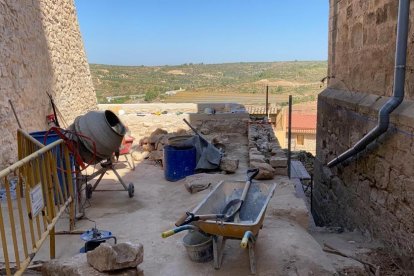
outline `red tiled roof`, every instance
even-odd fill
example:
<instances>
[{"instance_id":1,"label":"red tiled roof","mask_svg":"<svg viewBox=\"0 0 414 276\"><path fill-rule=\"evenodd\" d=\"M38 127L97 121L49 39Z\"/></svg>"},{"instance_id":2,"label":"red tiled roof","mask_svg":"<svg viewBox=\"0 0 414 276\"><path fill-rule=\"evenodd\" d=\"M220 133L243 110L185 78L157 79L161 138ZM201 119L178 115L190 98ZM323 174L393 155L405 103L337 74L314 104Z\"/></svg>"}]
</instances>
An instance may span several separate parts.
<instances>
[{"instance_id":1,"label":"red tiled roof","mask_svg":"<svg viewBox=\"0 0 414 276\"><path fill-rule=\"evenodd\" d=\"M317 115L315 114L292 114L292 130L316 130L317 120Z\"/></svg>"}]
</instances>

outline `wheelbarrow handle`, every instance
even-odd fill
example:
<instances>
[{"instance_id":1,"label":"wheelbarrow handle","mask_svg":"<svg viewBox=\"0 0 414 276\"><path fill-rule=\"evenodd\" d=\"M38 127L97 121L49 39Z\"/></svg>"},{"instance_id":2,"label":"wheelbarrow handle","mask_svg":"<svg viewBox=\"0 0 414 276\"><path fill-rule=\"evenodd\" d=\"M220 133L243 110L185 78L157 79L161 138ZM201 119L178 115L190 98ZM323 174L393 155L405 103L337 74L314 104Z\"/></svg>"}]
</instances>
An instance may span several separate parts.
<instances>
[{"instance_id":1,"label":"wheelbarrow handle","mask_svg":"<svg viewBox=\"0 0 414 276\"><path fill-rule=\"evenodd\" d=\"M184 226L177 227L166 231L161 234L162 238L166 238L171 236L182 231L187 230L193 230L198 231L200 230L196 227L192 225L182 225Z\"/></svg>"},{"instance_id":2,"label":"wheelbarrow handle","mask_svg":"<svg viewBox=\"0 0 414 276\"><path fill-rule=\"evenodd\" d=\"M192 222L202 220L200 221L211 220L218 220L223 219L225 218L225 214L212 214L196 215L190 212L186 212L186 216L181 217L176 223L175 225L178 226L186 225L191 223Z\"/></svg>"},{"instance_id":3,"label":"wheelbarrow handle","mask_svg":"<svg viewBox=\"0 0 414 276\"><path fill-rule=\"evenodd\" d=\"M242 239L241 244L240 243L241 248L247 248L247 246L250 239L253 243L255 240L255 238L253 232L249 231L246 231Z\"/></svg>"}]
</instances>

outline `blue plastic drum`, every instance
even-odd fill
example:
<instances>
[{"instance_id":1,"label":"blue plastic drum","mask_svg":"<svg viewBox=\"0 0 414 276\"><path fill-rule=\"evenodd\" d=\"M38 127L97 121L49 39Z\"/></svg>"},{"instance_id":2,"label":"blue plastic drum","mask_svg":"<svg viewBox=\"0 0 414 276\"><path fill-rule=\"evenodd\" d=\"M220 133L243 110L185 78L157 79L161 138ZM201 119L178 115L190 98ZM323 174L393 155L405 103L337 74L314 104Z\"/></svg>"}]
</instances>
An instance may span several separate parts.
<instances>
[{"instance_id":1,"label":"blue plastic drum","mask_svg":"<svg viewBox=\"0 0 414 276\"><path fill-rule=\"evenodd\" d=\"M48 134L45 142L45 138L47 131L39 131L37 132L31 132L30 135L34 138L41 143L45 145L48 145L60 139L60 138L55 132L51 131ZM60 151L60 147L54 150L57 161L56 159L57 164L58 172L57 172L60 185L63 190L63 184L65 180L66 182L67 177L65 172L64 174L64 170L66 170L66 166L65 162L60 163L60 155L62 154ZM70 162L73 172L75 169L74 164L74 160L73 156L70 156ZM72 175L73 179L73 185L75 188L75 176L74 174Z\"/></svg>"},{"instance_id":2,"label":"blue plastic drum","mask_svg":"<svg viewBox=\"0 0 414 276\"><path fill-rule=\"evenodd\" d=\"M168 145L164 147L164 171L165 179L169 181L177 181L186 177L186 176L194 174L196 165L196 151L195 147L180 148Z\"/></svg>"}]
</instances>

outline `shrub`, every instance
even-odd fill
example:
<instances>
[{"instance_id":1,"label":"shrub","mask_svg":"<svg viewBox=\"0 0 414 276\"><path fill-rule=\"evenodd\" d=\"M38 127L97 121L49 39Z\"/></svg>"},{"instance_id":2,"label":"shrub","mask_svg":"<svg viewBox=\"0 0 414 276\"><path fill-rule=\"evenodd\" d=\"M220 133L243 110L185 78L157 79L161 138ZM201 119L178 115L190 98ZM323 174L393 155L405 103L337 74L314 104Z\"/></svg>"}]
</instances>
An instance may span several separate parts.
<instances>
[{"instance_id":1,"label":"shrub","mask_svg":"<svg viewBox=\"0 0 414 276\"><path fill-rule=\"evenodd\" d=\"M144 100L147 102L150 102L158 98L159 94L159 92L155 91L147 91L145 94Z\"/></svg>"}]
</instances>

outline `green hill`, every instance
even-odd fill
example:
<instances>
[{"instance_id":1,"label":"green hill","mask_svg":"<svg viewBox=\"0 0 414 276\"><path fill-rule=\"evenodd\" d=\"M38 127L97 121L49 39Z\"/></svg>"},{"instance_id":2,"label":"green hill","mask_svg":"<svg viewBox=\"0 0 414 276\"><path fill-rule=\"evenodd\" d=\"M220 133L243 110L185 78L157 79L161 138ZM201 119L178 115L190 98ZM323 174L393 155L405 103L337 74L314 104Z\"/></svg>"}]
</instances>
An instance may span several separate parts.
<instances>
[{"instance_id":1,"label":"green hill","mask_svg":"<svg viewBox=\"0 0 414 276\"><path fill-rule=\"evenodd\" d=\"M91 64L90 68L98 100L101 104L108 102L106 97L136 95L132 97L111 98L111 102L146 102L153 101L178 102L192 102L192 95L197 95L200 102L200 95L205 95L210 98L230 97L232 101L238 101L234 98L234 94L243 93L257 95L264 93L266 84L270 86L270 93L273 95L286 96L290 94L294 95L296 103L315 100L316 96L321 90L320 80L327 75L327 61L293 61L291 62L269 62L210 64L185 64L177 66L118 66ZM186 90L171 96L166 96L164 92L181 89Z\"/></svg>"}]
</instances>

